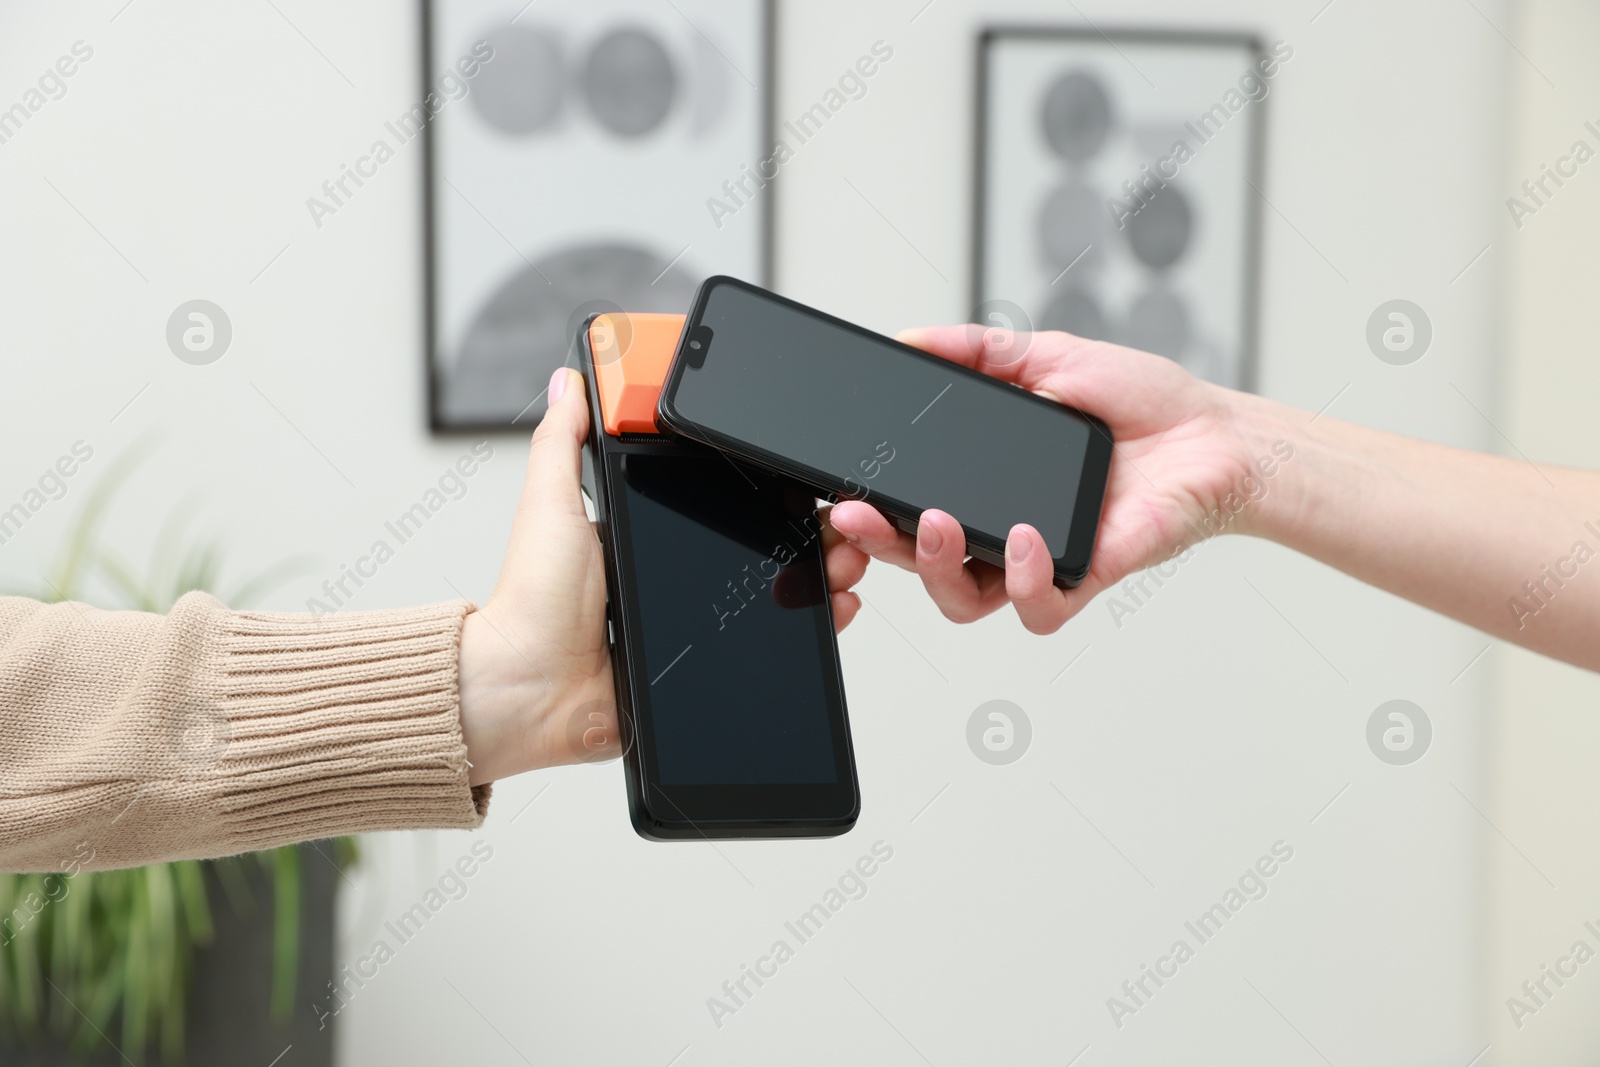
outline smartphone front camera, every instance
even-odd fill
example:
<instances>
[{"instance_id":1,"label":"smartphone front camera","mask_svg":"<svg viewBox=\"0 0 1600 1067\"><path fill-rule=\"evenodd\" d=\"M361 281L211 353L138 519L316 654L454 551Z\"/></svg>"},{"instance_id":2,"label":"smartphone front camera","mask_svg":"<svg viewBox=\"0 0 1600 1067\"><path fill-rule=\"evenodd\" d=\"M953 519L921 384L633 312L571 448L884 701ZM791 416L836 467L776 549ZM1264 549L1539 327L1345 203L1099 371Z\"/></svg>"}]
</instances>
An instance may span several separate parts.
<instances>
[{"instance_id":1,"label":"smartphone front camera","mask_svg":"<svg viewBox=\"0 0 1600 1067\"><path fill-rule=\"evenodd\" d=\"M694 369L699 369L704 365L705 357L713 338L713 331L708 327L702 325L696 328L690 335L688 343L688 350L685 354L688 365Z\"/></svg>"}]
</instances>

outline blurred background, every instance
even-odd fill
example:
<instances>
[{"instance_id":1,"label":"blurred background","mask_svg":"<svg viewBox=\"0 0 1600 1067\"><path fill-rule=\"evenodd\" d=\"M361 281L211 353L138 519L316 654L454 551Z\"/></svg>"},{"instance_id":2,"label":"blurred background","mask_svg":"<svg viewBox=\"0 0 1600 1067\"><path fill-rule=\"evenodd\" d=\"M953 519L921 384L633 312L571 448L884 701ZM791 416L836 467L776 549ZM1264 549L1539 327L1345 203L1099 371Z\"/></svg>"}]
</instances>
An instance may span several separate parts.
<instances>
[{"instance_id":1,"label":"blurred background","mask_svg":"<svg viewBox=\"0 0 1600 1067\"><path fill-rule=\"evenodd\" d=\"M1554 464L1600 465L1593 425L1600 174L1561 158L1600 147L1600 10L1574 0L1107 2L510 3L122 0L47 6L0 0L0 322L5 323L0 510L22 503L26 520L0 529L0 584L40 596L70 593L109 606L160 601L178 585L205 584L279 610L306 610L467 452L493 455L339 610L487 596L495 579L548 369L585 304L672 311L704 273L727 270L878 330L997 314L1142 342L1211 376L1332 417ZM620 765L580 766L500 783L482 831L379 835L234 874L255 883L253 913L205 873L216 940L162 996L189 1004L189 1062L330 1063L1028 1063L1581 1064L1600 1056L1600 964L1525 993L1600 922L1597 679L1507 646L1265 543L1227 538L1208 545L1127 615L1098 602L1053 637L1031 637L1006 613L961 629L939 617L912 576L876 567L861 586L867 608L840 641L865 806L857 829L831 841L665 845L642 842L628 824ZM850 903L729 1016L708 1007L877 841L893 855ZM373 945L465 855L493 854L381 967ZM1032 724L1026 751L998 765L968 747L968 719L993 700ZM1217 104L1227 115L1146 204L1124 190ZM1276 873L1204 944L1187 929L1266 855ZM1375 712L1396 699L1417 731L1404 753L1368 740ZM290 965L271 901L289 885L301 897ZM725 189L771 156L775 138L792 148L765 188ZM50 1038L4 1051L6 1062L66 1062ZM1158 986L1143 975L1182 938L1195 952ZM96 1050L99 1063L155 1059L154 1045ZM14 974L0 988L11 1023L30 1014ZM78 472L38 493L42 471L75 453ZM1263 56L1279 60L1258 91L1239 80ZM293 1012L267 1004L291 964ZM92 518L93 565L67 566ZM103 922L134 906L107 893ZM1119 231L1108 198L1133 213Z\"/></svg>"}]
</instances>

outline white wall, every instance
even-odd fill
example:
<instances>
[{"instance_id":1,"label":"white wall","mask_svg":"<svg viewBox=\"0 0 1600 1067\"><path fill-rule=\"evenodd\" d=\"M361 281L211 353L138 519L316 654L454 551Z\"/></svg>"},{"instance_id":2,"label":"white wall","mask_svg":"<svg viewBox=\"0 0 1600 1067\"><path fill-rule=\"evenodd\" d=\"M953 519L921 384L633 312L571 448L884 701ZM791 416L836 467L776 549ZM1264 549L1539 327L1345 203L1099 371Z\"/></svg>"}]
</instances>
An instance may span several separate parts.
<instances>
[{"instance_id":1,"label":"white wall","mask_svg":"<svg viewBox=\"0 0 1600 1067\"><path fill-rule=\"evenodd\" d=\"M1548 998L1547 1004L1514 1024L1507 998L1527 1000L1520 987L1568 952L1577 938L1600 948L1583 923L1600 924L1600 861L1590 843L1600 838L1600 781L1592 767L1600 744L1600 676L1507 647L1495 689L1489 742L1496 754L1491 816L1505 835L1485 851L1494 910L1483 997L1502 1062L1557 1067L1593 1063L1600 1054L1600 977L1590 965ZM1594 401L1600 386L1595 337L1600 336L1600 311L1592 298L1600 279L1593 241L1600 228L1600 179L1591 164L1518 229L1502 202L1581 139L1600 150L1600 138L1582 128L1586 120L1600 125L1600 74L1592 60L1592 43L1600 38L1600 14L1592 5L1568 0L1532 0L1507 29L1529 59L1511 64L1515 118L1500 175L1501 216L1496 220L1495 247L1510 266L1502 411L1505 436L1539 464L1600 468L1600 437L1594 430ZM1532 874L1518 849L1545 872L1554 886ZM1590 502L1585 519L1600 513L1600 502Z\"/></svg>"},{"instance_id":2,"label":"white wall","mask_svg":"<svg viewBox=\"0 0 1600 1067\"><path fill-rule=\"evenodd\" d=\"M908 575L877 570L842 647L866 807L858 829L833 842L648 845L631 834L618 767L572 769L503 783L484 832L395 835L369 841L358 890L345 900L341 952L352 959L478 836L496 857L338 1020L345 1063L516 1062L1037 1062L1196 1062L1467 1063L1495 1034L1483 972L1486 863L1533 908L1545 903L1484 823L1483 698L1498 651L1465 670L1487 639L1263 543L1213 544L1119 630L1099 604L1052 638L1030 637L1008 616L959 630L937 616ZM0 304L6 329L0 500L10 501L78 437L95 444L94 472L149 432L164 441L115 512L117 537L139 551L179 498L198 490L243 570L294 551L316 552L321 567L274 603L294 609L469 444L423 433L417 156L403 154L319 232L303 201L413 95L415 28L390 5L275 2L327 59L269 6L114 0L76 12L4 3L0 102L81 37L95 58L0 154ZM1497 304L1510 263L1495 251L1454 280L1485 244L1503 241L1502 118L1512 51L1469 5L1234 3L1079 4L1094 22L1247 27L1296 47L1269 100L1262 347L1264 392L1330 414L1463 445L1488 448L1496 438L1472 405L1494 412ZM777 281L789 294L882 329L965 316L973 33L980 19L1079 21L1070 5L905 2L787 4L782 21L780 109L810 101L877 38L893 43L896 60L783 174ZM469 491L362 591L364 608L488 593L522 469L521 444L506 438ZM1105 1001L1280 838L1296 851L1254 903L1118 1031ZM880 838L895 849L864 899L850 904L720 1031L704 1004ZM233 318L234 349L210 368L178 364L161 338L171 308L194 296L216 300ZM1426 307L1437 330L1431 354L1407 369L1379 364L1362 339L1371 309L1401 295ZM1374 706L1395 696L1424 705L1437 735L1420 764L1390 768L1367 751L1363 729ZM1012 767L984 766L965 747L967 715L993 697L1017 701L1033 718L1034 750ZM86 482L0 549L0 576L32 580L48 562ZM1572 806L1543 821L1531 805L1516 823L1553 867ZM947 284L842 182L847 176L949 280ZM1505 28L1504 4L1476 5Z\"/></svg>"}]
</instances>

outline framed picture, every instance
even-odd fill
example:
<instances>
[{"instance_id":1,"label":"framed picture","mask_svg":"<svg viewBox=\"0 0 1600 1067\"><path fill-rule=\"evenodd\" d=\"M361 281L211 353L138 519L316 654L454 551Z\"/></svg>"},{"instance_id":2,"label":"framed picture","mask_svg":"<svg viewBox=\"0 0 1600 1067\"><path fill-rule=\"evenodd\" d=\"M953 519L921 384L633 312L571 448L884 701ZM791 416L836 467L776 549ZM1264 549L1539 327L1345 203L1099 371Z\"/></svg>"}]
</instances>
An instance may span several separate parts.
<instances>
[{"instance_id":1,"label":"framed picture","mask_svg":"<svg viewBox=\"0 0 1600 1067\"><path fill-rule=\"evenodd\" d=\"M973 297L979 322L1069 331L1170 357L1201 377L1236 389L1254 384L1260 173L1266 102L1275 78L1294 50L1281 42L1268 49L1247 35L993 27L979 37Z\"/></svg>"},{"instance_id":2,"label":"framed picture","mask_svg":"<svg viewBox=\"0 0 1600 1067\"><path fill-rule=\"evenodd\" d=\"M770 192L753 171L771 144L772 12L768 0L423 0L424 105L418 118L427 142L425 177L429 419L435 432L532 428L545 412L544 394L553 369L569 361L572 341L584 318L596 311L681 312L704 277L721 272L765 282L769 272Z\"/></svg>"}]
</instances>

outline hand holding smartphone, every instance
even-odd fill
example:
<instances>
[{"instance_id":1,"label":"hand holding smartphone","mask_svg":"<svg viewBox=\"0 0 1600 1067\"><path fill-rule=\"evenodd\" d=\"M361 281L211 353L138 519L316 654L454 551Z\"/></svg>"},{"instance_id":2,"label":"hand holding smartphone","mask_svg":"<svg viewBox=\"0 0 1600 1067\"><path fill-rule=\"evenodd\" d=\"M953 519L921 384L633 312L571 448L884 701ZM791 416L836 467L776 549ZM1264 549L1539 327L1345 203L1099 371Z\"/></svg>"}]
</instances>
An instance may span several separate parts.
<instances>
[{"instance_id":1,"label":"hand holding smartphone","mask_svg":"<svg viewBox=\"0 0 1600 1067\"><path fill-rule=\"evenodd\" d=\"M689 438L811 485L829 499L867 499L910 533L924 509L940 508L961 521L970 556L1003 567L1005 538L1013 525L1026 523L1039 531L1050 551L1056 585L1076 586L1088 573L1112 452L1111 432L1093 417L738 280L716 276L703 283L691 308L659 402L660 423Z\"/></svg>"}]
</instances>

